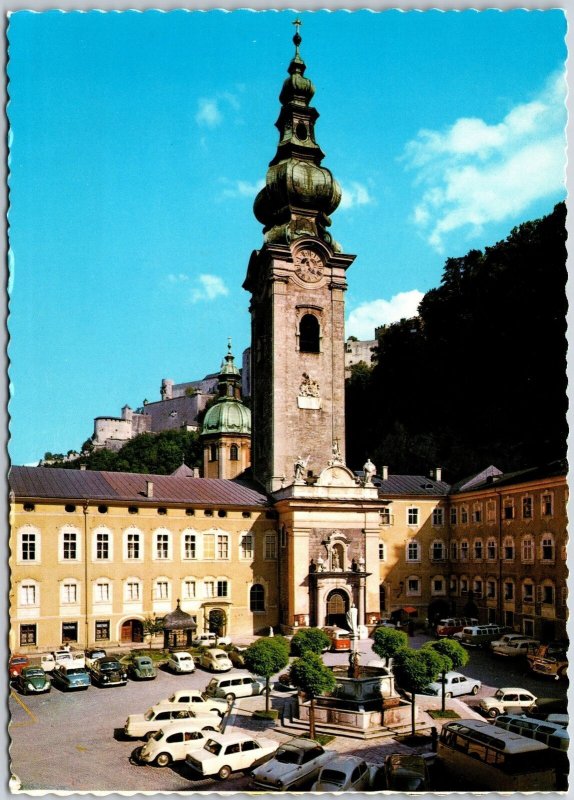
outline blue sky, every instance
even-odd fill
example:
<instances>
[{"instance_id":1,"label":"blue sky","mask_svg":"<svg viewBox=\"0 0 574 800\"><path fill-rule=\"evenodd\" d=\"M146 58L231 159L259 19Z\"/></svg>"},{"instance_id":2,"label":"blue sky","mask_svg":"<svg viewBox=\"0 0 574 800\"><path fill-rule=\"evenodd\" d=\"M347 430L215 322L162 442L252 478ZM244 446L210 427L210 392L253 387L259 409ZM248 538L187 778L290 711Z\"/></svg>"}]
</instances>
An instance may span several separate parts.
<instances>
[{"instance_id":1,"label":"blue sky","mask_svg":"<svg viewBox=\"0 0 574 800\"><path fill-rule=\"evenodd\" d=\"M262 231L251 207L277 146L278 95L293 53L294 12L149 12L14 13L9 22L10 224L11 267L9 332L11 441L8 449L13 463L33 463L45 453L78 448L92 434L95 415L119 415L121 407L158 399L162 377L183 383L218 369L230 335L237 358L249 343L248 294L241 288L251 251L262 245ZM343 187L343 203L333 215L332 233L345 251L358 255L348 275L347 334L372 339L375 326L414 313L421 294L440 283L445 259L496 243L522 221L545 215L564 195L564 156L566 25L563 11L518 11L302 13L301 52L316 88L313 104L321 114L315 130L325 161Z\"/></svg>"}]
</instances>

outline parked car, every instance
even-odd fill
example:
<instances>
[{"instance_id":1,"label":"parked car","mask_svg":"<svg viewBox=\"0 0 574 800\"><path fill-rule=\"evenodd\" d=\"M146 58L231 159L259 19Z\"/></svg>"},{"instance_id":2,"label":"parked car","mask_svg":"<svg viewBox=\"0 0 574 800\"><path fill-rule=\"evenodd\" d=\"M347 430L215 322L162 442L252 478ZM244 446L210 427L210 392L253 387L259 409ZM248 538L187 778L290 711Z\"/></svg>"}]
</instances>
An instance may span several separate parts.
<instances>
[{"instance_id":1,"label":"parked car","mask_svg":"<svg viewBox=\"0 0 574 800\"><path fill-rule=\"evenodd\" d=\"M51 688L51 683L45 672L41 667L31 666L25 666L21 671L14 679L14 686L24 695L37 693L50 692Z\"/></svg>"},{"instance_id":2,"label":"parked car","mask_svg":"<svg viewBox=\"0 0 574 800\"><path fill-rule=\"evenodd\" d=\"M75 690L86 690L91 686L90 676L87 670L82 667L69 666L62 664L54 668L51 675L52 684L60 688L64 691Z\"/></svg>"},{"instance_id":3,"label":"parked car","mask_svg":"<svg viewBox=\"0 0 574 800\"><path fill-rule=\"evenodd\" d=\"M269 791L273 790L283 792L308 788L316 780L322 767L331 762L335 752L326 750L320 745L312 740L302 739L292 739L279 747L272 759L262 766L258 767L252 774L251 786Z\"/></svg>"},{"instance_id":4,"label":"parked car","mask_svg":"<svg viewBox=\"0 0 574 800\"><path fill-rule=\"evenodd\" d=\"M436 626L436 634L438 638L451 637L457 633L462 632L464 627L474 626L478 625L478 619L465 617L452 617L439 620Z\"/></svg>"},{"instance_id":5,"label":"parked car","mask_svg":"<svg viewBox=\"0 0 574 800\"><path fill-rule=\"evenodd\" d=\"M151 735L137 753L138 760L147 764L152 763L159 767L164 767L175 761L184 761L187 754L203 747L207 738L211 736L211 732L197 729L193 721L191 728L189 720L171 722Z\"/></svg>"},{"instance_id":6,"label":"parked car","mask_svg":"<svg viewBox=\"0 0 574 800\"><path fill-rule=\"evenodd\" d=\"M127 682L127 670L118 660L112 657L108 657L95 660L90 667L89 672L92 682L100 687L125 685Z\"/></svg>"},{"instance_id":7,"label":"parked car","mask_svg":"<svg viewBox=\"0 0 574 800\"><path fill-rule=\"evenodd\" d=\"M385 618L383 619L379 619L375 624L375 629L379 627L387 627L396 628L396 621L389 618Z\"/></svg>"},{"instance_id":8,"label":"parked car","mask_svg":"<svg viewBox=\"0 0 574 800\"><path fill-rule=\"evenodd\" d=\"M148 656L134 656L127 666L128 676L135 680L148 680L156 678L157 673L153 660Z\"/></svg>"},{"instance_id":9,"label":"parked car","mask_svg":"<svg viewBox=\"0 0 574 800\"><path fill-rule=\"evenodd\" d=\"M320 792L366 791L372 788L373 781L379 770L379 765L369 764L362 758L355 756L338 756L330 760L328 765L321 768L317 779L310 791Z\"/></svg>"},{"instance_id":10,"label":"parked car","mask_svg":"<svg viewBox=\"0 0 574 800\"><path fill-rule=\"evenodd\" d=\"M203 646L208 647L213 647L223 645L231 645L231 638L227 636L220 636L211 632L206 633L198 634L191 642L192 646L197 647Z\"/></svg>"},{"instance_id":11,"label":"parked car","mask_svg":"<svg viewBox=\"0 0 574 800\"><path fill-rule=\"evenodd\" d=\"M538 649L540 642L532 639L517 639L501 645L492 651L497 656L511 657L526 656L529 654L533 654Z\"/></svg>"},{"instance_id":12,"label":"parked car","mask_svg":"<svg viewBox=\"0 0 574 800\"><path fill-rule=\"evenodd\" d=\"M41 656L41 666L46 672L50 672L60 665L64 664L68 667L73 668L85 668L85 654L81 651L72 651L65 648Z\"/></svg>"},{"instance_id":13,"label":"parked car","mask_svg":"<svg viewBox=\"0 0 574 800\"><path fill-rule=\"evenodd\" d=\"M215 672L226 672L232 669L233 666L227 654L222 649L211 648L200 654L199 661L200 666Z\"/></svg>"},{"instance_id":14,"label":"parked car","mask_svg":"<svg viewBox=\"0 0 574 800\"><path fill-rule=\"evenodd\" d=\"M195 670L195 664L193 658L190 653L183 651L177 651L170 654L167 663L167 667L173 672L178 674L189 673L193 673Z\"/></svg>"},{"instance_id":15,"label":"parked car","mask_svg":"<svg viewBox=\"0 0 574 800\"><path fill-rule=\"evenodd\" d=\"M430 787L429 775L425 759L421 755L399 754L391 754L386 757L384 764L385 786L386 790L398 792L426 792Z\"/></svg>"},{"instance_id":16,"label":"parked car","mask_svg":"<svg viewBox=\"0 0 574 800\"><path fill-rule=\"evenodd\" d=\"M10 658L9 667L9 676L10 680L17 677L21 673L24 668L31 666L30 658L26 655L16 654Z\"/></svg>"},{"instance_id":17,"label":"parked car","mask_svg":"<svg viewBox=\"0 0 574 800\"><path fill-rule=\"evenodd\" d=\"M467 647L480 646L489 646L491 641L495 640L503 634L508 633L508 628L494 624L468 626L463 628L460 641Z\"/></svg>"},{"instance_id":18,"label":"parked car","mask_svg":"<svg viewBox=\"0 0 574 800\"><path fill-rule=\"evenodd\" d=\"M479 680L470 678L460 673L453 671L448 671L444 677L444 681L445 697L448 698L468 694L476 695L480 689L482 684ZM443 686L443 679L442 676L431 683L423 690L422 694L440 696L442 696Z\"/></svg>"},{"instance_id":19,"label":"parked car","mask_svg":"<svg viewBox=\"0 0 574 800\"><path fill-rule=\"evenodd\" d=\"M269 738L243 733L231 733L229 734L214 734L208 739L203 748L187 755L185 760L186 766L198 773L203 777L216 776L221 780L227 779L232 772L240 770L247 770L257 766L270 759L278 747L278 742Z\"/></svg>"},{"instance_id":20,"label":"parked car","mask_svg":"<svg viewBox=\"0 0 574 800\"><path fill-rule=\"evenodd\" d=\"M250 674L235 674L231 676L217 676L212 678L205 689L205 693L211 697L223 697L229 702L233 702L238 697L246 697L254 695L259 695L263 690L264 686L263 682L255 680Z\"/></svg>"},{"instance_id":21,"label":"parked car","mask_svg":"<svg viewBox=\"0 0 574 800\"><path fill-rule=\"evenodd\" d=\"M501 646L505 646L509 643L519 640L526 640L531 638L523 634L515 633L507 633L502 636L498 639L494 640L490 643L490 649L495 650Z\"/></svg>"},{"instance_id":22,"label":"parked car","mask_svg":"<svg viewBox=\"0 0 574 800\"><path fill-rule=\"evenodd\" d=\"M101 658L107 658L107 653L105 649L99 648L95 648L86 650L85 655L85 665L87 669L97 660Z\"/></svg>"},{"instance_id":23,"label":"parked car","mask_svg":"<svg viewBox=\"0 0 574 800\"><path fill-rule=\"evenodd\" d=\"M567 646L562 649L563 645L540 645L533 654L528 654L527 658L529 669L535 673L542 676L551 677L556 680L563 678L567 678L568 663L567 652Z\"/></svg>"},{"instance_id":24,"label":"parked car","mask_svg":"<svg viewBox=\"0 0 574 800\"><path fill-rule=\"evenodd\" d=\"M156 732L170 722L186 720L192 728L194 724L198 730L219 731L219 717L213 713L197 714L185 704L169 703L171 704L151 706L144 714L137 714L129 715L124 726L124 734L131 738L140 738L148 736Z\"/></svg>"},{"instance_id":25,"label":"parked car","mask_svg":"<svg viewBox=\"0 0 574 800\"><path fill-rule=\"evenodd\" d=\"M518 709L532 709L535 705L538 698L530 692L522 688L510 687L504 687L497 690L493 696L482 698L479 703L480 707L488 716L493 718L502 713L512 713Z\"/></svg>"},{"instance_id":26,"label":"parked car","mask_svg":"<svg viewBox=\"0 0 574 800\"><path fill-rule=\"evenodd\" d=\"M234 646L227 651L228 657L232 663L233 667L240 668L245 667L245 662L243 654L245 648L241 648Z\"/></svg>"},{"instance_id":27,"label":"parked car","mask_svg":"<svg viewBox=\"0 0 574 800\"><path fill-rule=\"evenodd\" d=\"M165 705L171 703L175 703L184 704L190 707L197 713L213 712L222 717L229 708L229 704L223 699L208 696L207 694L195 689L188 689L186 690L179 690L173 693L165 700L159 701L158 705L160 704Z\"/></svg>"}]
</instances>

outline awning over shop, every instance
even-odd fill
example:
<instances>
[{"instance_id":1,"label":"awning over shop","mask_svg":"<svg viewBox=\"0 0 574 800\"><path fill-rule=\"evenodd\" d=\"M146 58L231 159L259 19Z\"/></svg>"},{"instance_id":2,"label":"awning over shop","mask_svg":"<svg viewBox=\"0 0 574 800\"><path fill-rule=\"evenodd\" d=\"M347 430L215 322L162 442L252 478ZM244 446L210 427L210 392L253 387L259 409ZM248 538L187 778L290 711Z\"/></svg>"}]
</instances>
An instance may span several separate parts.
<instances>
[{"instance_id":1,"label":"awning over shop","mask_svg":"<svg viewBox=\"0 0 574 800\"><path fill-rule=\"evenodd\" d=\"M404 606L402 610L408 614L415 614L417 613L417 609L415 607L411 606Z\"/></svg>"}]
</instances>

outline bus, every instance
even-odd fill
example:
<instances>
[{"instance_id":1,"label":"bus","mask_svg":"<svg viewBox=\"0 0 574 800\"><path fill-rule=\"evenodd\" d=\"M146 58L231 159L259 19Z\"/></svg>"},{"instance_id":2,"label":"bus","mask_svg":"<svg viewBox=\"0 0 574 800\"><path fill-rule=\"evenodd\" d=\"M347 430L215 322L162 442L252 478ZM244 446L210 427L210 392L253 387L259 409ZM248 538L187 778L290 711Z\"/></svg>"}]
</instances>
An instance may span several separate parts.
<instances>
[{"instance_id":1,"label":"bus","mask_svg":"<svg viewBox=\"0 0 574 800\"><path fill-rule=\"evenodd\" d=\"M495 726L517 733L525 737L542 742L555 752L555 762L560 785L556 788L563 790L564 783L569 772L568 750L569 746L569 735L566 724L549 720L542 720L522 715L501 714L494 721Z\"/></svg>"},{"instance_id":2,"label":"bus","mask_svg":"<svg viewBox=\"0 0 574 800\"><path fill-rule=\"evenodd\" d=\"M351 648L351 637L349 631L333 626L327 626L322 629L329 637L331 641L330 649L333 651L349 651Z\"/></svg>"},{"instance_id":3,"label":"bus","mask_svg":"<svg viewBox=\"0 0 574 800\"><path fill-rule=\"evenodd\" d=\"M557 789L557 777L553 758L549 758L550 750L546 744L476 719L464 719L447 723L442 728L438 744L438 756L451 772L464 779L468 790L516 791L520 792L551 791Z\"/></svg>"}]
</instances>

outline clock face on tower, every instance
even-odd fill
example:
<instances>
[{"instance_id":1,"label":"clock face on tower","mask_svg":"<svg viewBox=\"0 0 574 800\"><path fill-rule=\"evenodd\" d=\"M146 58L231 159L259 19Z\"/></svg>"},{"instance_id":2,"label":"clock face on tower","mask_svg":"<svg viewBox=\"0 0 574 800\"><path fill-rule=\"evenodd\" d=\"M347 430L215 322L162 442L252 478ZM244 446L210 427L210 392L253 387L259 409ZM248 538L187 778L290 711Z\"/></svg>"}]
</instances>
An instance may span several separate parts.
<instances>
[{"instance_id":1,"label":"clock face on tower","mask_svg":"<svg viewBox=\"0 0 574 800\"><path fill-rule=\"evenodd\" d=\"M320 255L313 250L305 248L297 251L293 257L296 275L302 280L306 282L315 282L320 280L323 275L324 265L323 261Z\"/></svg>"}]
</instances>

